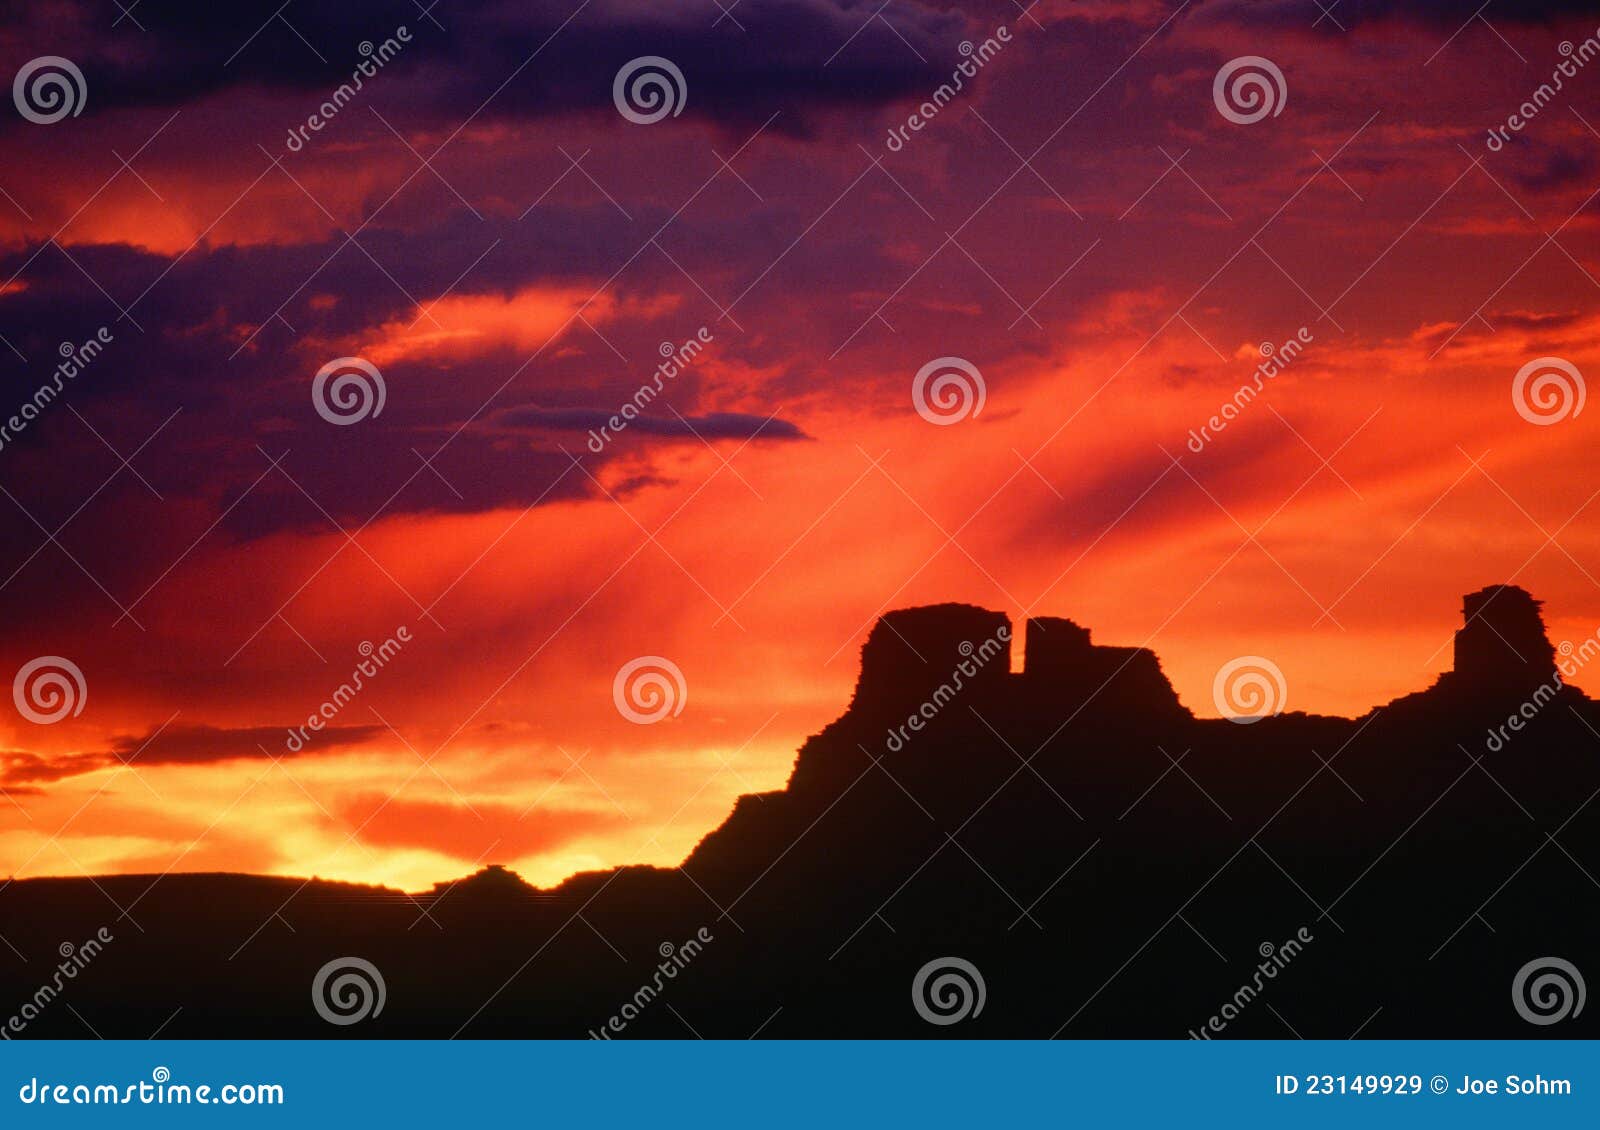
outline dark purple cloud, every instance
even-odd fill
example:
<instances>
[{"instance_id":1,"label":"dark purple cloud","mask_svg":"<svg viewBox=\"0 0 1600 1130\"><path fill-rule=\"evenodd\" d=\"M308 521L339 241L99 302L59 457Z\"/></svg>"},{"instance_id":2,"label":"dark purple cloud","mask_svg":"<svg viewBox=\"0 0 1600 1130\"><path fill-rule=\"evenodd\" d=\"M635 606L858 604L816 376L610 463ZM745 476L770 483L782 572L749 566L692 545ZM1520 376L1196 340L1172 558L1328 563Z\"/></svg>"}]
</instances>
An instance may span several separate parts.
<instances>
[{"instance_id":1,"label":"dark purple cloud","mask_svg":"<svg viewBox=\"0 0 1600 1130\"><path fill-rule=\"evenodd\" d=\"M752 439L760 441L789 441L811 439L797 424L782 419L738 412L712 412L701 415L667 416L654 415L637 417L626 423L626 430L655 436L712 439ZM616 417L616 410L575 408L567 409L547 409L534 406L522 406L503 413L497 422L505 426L543 430L587 432L604 428Z\"/></svg>"},{"instance_id":2,"label":"dark purple cloud","mask_svg":"<svg viewBox=\"0 0 1600 1130\"><path fill-rule=\"evenodd\" d=\"M1223 18L1243 23L1266 24L1288 28L1299 26L1334 32L1363 23L1386 19L1433 24L1453 30L1476 18L1479 4L1450 0L1325 0L1319 5L1311 0L1213 0L1196 9L1199 16ZM1571 17L1595 16L1595 6L1582 0L1498 0L1482 8L1482 15L1490 21L1517 24L1547 24Z\"/></svg>"},{"instance_id":3,"label":"dark purple cloud","mask_svg":"<svg viewBox=\"0 0 1600 1130\"><path fill-rule=\"evenodd\" d=\"M364 45L399 44L380 72L400 79L417 106L441 118L541 117L599 110L621 128L629 128L612 106L612 81L621 67L641 56L667 57L682 72L688 90L684 114L730 123L759 123L782 110L779 130L803 131L819 113L921 96L948 76L967 23L962 14L913 0L899 0L887 13L849 0L744 0L736 4L689 0L667 4L637 0L452 0L424 16L411 0L372 0L356 5L295 0L280 9L278 0L221 4L197 0L146 0L109 35L104 6L79 0L60 4L11 6L0 20L0 64L9 75L31 57L47 53L71 58L83 71L90 90L86 113L102 114L129 107L182 105L222 90L254 87L301 92L319 100L350 79Z\"/></svg>"},{"instance_id":4,"label":"dark purple cloud","mask_svg":"<svg viewBox=\"0 0 1600 1130\"><path fill-rule=\"evenodd\" d=\"M316 734L312 743L293 750L285 746L286 728L266 727L225 728L201 724L160 726L143 735L127 735L114 739L108 750L51 757L23 751L0 752L0 784L10 791L122 765L141 767L160 765L198 765L237 760L266 760L307 752L324 752L365 744L383 732L381 725L328 726Z\"/></svg>"}]
</instances>

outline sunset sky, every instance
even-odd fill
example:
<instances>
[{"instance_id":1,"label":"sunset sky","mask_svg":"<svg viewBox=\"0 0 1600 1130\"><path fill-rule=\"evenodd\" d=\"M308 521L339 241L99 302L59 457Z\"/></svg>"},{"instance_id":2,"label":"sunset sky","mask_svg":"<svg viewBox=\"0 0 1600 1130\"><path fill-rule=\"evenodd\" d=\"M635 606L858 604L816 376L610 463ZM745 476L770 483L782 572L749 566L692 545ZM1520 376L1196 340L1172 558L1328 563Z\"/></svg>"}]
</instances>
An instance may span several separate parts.
<instances>
[{"instance_id":1,"label":"sunset sky","mask_svg":"<svg viewBox=\"0 0 1600 1130\"><path fill-rule=\"evenodd\" d=\"M1517 372L1541 357L1600 367L1600 63L1594 5L1571 2L1460 4L1374 0L963 0L559 0L362 3L49 0L0 14L0 78L57 55L81 72L78 112L44 124L5 104L0 125L0 424L53 380L62 345L111 340L34 418L0 436L0 676L60 656L83 672L82 711L43 725L6 700L0 718L0 872L22 876L227 869L424 887L498 861L543 884L597 866L678 862L743 793L783 787L799 743L845 709L865 634L884 610L952 600L1079 621L1101 642L1154 648L1186 706L1213 717L1212 676L1238 655L1268 656L1285 674L1288 709L1353 714L1426 685L1447 666L1462 593L1509 580L1543 598L1552 640L1580 642L1600 629L1600 406L1544 418L1513 396ZM613 677L640 656L668 658L683 674L681 713L638 725L613 703ZM982 411L943 425L916 410L912 378L936 358L963 358L981 376ZM677 113L640 125L618 109L613 79L639 56L667 58L683 76ZM317 371L350 356L382 373L383 411L337 426L313 402ZM1218 70L1244 55L1269 59L1284 81L1259 121L1231 121L1213 93ZM375 647L404 629L410 639L302 750L285 744ZM695 336L709 343L628 428L596 445L589 436ZM1209 443L1190 441L1277 345L1310 343ZM997 47L929 121L890 140L968 57L989 38ZM386 39L395 51L330 118L318 109ZM1502 144L1487 144L1566 60L1574 74Z\"/></svg>"}]
</instances>

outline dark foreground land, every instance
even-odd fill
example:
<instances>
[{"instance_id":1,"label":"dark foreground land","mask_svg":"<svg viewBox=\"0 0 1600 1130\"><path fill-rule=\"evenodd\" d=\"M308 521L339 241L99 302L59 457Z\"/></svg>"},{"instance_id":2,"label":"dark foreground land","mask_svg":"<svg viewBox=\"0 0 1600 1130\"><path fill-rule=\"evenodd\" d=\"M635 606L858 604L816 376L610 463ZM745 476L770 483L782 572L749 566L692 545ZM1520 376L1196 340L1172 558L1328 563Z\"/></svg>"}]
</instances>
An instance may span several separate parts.
<instances>
[{"instance_id":1,"label":"dark foreground land","mask_svg":"<svg viewBox=\"0 0 1600 1130\"><path fill-rule=\"evenodd\" d=\"M1024 672L982 647L1008 624L1002 615L955 604L890 613L870 635L850 710L803 746L786 791L746 797L678 869L622 868L537 891L496 867L423 895L329 883L219 874L16 881L0 890L0 932L18 952L0 949L0 1017L34 1005L17 1037L407 1037L1185 1037L1596 1037L1600 1008L1580 1009L1582 975L1600 976L1600 706L1558 680L1535 602L1519 589L1494 588L1470 597L1453 671L1430 688L1353 719L1284 714L1247 725L1192 717L1147 651L1098 647L1070 620L1030 620ZM369 973L317 973L347 956L368 961L384 982L381 1011ZM81 967L55 987L62 943L77 945ZM83 945L104 927L113 938L84 962ZM345 1027L324 1018L342 1011L365 1017ZM1522 729L1489 739L1515 713Z\"/></svg>"}]
</instances>

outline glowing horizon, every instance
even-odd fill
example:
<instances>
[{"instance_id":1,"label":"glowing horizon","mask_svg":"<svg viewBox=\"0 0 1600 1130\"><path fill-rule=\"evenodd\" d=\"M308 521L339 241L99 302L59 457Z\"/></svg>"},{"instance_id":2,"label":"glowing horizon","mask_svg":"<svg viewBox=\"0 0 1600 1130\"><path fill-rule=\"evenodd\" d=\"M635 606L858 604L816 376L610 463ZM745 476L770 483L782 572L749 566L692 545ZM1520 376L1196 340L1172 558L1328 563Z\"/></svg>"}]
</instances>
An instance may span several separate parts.
<instances>
[{"instance_id":1,"label":"glowing horizon","mask_svg":"<svg viewBox=\"0 0 1600 1130\"><path fill-rule=\"evenodd\" d=\"M83 672L83 709L48 724L0 713L0 850L13 877L230 870L427 888L496 861L544 887L578 871L680 861L744 793L782 788L800 743L846 709L865 633L885 610L950 601L1078 621L1101 643L1152 648L1186 707L1213 718L1212 677L1235 656L1266 655L1285 673L1288 709L1351 716L1428 685L1447 667L1462 594L1504 581L1540 597L1552 641L1579 644L1600 630L1593 412L1577 400L1596 353L1600 69L1578 65L1597 30L1560 11L1471 24L1379 4L1338 28L1281 4L1097 2L896 6L895 23L868 21L841 0L800 0L783 28L755 4L744 35L695 2L671 17L610 0L578 12L542 3L500 25L464 9L474 51L402 7L304 18L324 65L287 29L203 28L198 78L72 3L0 17L6 74L45 54L76 60L87 88L81 114L43 125L7 111L0 190L1 484L8 496L0 595L9 614L0 672L61 656ZM613 101L617 71L644 53L671 59L682 74L681 111L642 124ZM681 711L641 725L613 703L618 670L655 655L682 672ZM295 149L284 141L402 23L405 45ZM1217 92L1218 73L1243 56L1270 60L1259 118ZM401 628L409 638L295 750L290 739ZM1002 24L1009 35L931 116L921 109ZM344 366L346 401L314 400L315 374L348 357L380 375ZM1558 96L1520 111L1563 62L1562 42L1579 45ZM62 379L60 344L102 346Z\"/></svg>"}]
</instances>

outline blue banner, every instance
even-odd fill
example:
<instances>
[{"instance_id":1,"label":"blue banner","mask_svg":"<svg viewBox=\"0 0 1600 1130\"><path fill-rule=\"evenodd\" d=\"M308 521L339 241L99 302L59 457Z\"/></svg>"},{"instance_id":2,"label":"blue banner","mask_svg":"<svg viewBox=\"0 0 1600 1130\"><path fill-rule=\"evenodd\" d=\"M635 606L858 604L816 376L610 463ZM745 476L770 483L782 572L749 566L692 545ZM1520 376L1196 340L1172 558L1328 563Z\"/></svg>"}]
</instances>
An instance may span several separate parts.
<instances>
[{"instance_id":1,"label":"blue banner","mask_svg":"<svg viewBox=\"0 0 1600 1130\"><path fill-rule=\"evenodd\" d=\"M143 1125L246 1120L254 1124L435 1126L489 1118L515 1119L517 1125L722 1127L1112 1125L1351 1126L1423 1125L1549 1127L1598 1125L1597 1048L1594 1042L929 1042L563 1043L527 1042L116 1042L7 1043L0 1051L1 1118L6 1126L97 1123Z\"/></svg>"}]
</instances>

